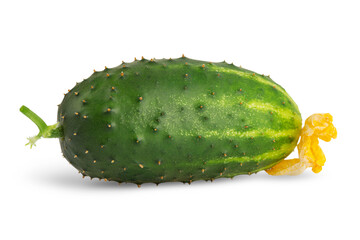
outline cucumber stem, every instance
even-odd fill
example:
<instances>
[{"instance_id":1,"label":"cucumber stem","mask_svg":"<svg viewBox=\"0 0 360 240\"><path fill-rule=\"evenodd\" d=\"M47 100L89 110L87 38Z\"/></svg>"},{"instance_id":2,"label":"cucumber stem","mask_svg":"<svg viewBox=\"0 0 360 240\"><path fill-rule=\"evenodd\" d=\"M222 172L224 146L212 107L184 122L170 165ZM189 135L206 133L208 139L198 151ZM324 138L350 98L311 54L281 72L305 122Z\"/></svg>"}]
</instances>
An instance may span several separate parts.
<instances>
[{"instance_id":1,"label":"cucumber stem","mask_svg":"<svg viewBox=\"0 0 360 240\"><path fill-rule=\"evenodd\" d=\"M30 149L32 146L36 146L35 144L37 140L38 140L42 137L45 138L58 138L63 136L63 131L61 126L57 123L53 125L48 126L40 117L28 108L25 105L21 106L20 111L21 112L36 124L39 129L39 133L37 135L28 138L29 142L25 145L30 145Z\"/></svg>"}]
</instances>

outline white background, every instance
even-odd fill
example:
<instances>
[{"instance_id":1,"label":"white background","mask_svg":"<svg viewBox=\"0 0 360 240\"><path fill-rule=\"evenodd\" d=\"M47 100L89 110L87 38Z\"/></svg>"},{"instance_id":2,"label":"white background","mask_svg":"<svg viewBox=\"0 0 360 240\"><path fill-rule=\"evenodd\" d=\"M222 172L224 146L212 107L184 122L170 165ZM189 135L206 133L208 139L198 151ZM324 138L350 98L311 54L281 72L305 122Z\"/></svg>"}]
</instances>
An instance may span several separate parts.
<instances>
[{"instance_id":1,"label":"white background","mask_svg":"<svg viewBox=\"0 0 360 240\"><path fill-rule=\"evenodd\" d=\"M360 8L357 1L194 1L57 1L15 1L0 2L0 28L1 130L0 239L237 239L359 239L360 198L359 193L359 126ZM225 60L260 73L269 74L278 83L284 87L297 103L304 119L314 113L330 112L334 117L334 123L338 130L338 138L329 143L320 143L328 159L321 173L315 174L309 170L297 177L272 177L263 172L253 175L217 180L213 183L200 181L189 185L183 183L145 184L139 189L134 184L117 184L84 179L62 156L57 139L41 139L33 150L24 146L27 137L37 133L37 127L17 110L24 103L51 124L56 122L57 107L67 90L96 70L119 65L123 61L132 61L134 57L159 58L180 57L182 53L191 58L216 62Z\"/></svg>"}]
</instances>

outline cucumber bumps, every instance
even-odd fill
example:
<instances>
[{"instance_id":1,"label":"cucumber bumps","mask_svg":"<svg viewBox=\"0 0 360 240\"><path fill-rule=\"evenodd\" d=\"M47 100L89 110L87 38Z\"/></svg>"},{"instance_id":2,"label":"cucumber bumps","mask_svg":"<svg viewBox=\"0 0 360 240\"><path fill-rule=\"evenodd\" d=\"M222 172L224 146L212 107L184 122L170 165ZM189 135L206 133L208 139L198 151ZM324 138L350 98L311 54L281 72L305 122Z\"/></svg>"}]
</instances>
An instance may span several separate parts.
<instances>
[{"instance_id":1,"label":"cucumber bumps","mask_svg":"<svg viewBox=\"0 0 360 240\"><path fill-rule=\"evenodd\" d=\"M199 180L211 180L222 177L233 177L240 174L250 174L267 169L271 175L293 174L288 167L272 168L293 151L301 134L302 122L300 113L296 104L283 88L266 76L224 62L214 63L190 59L183 56L178 59L147 60L143 58L130 63L124 63L114 68L106 68L100 72L95 71L89 78L78 84L66 94L58 110L58 123L49 127L35 114L24 106L20 110L36 123L40 130L39 134L29 140L32 146L40 137L59 137L62 151L66 159L85 176L102 179L106 181L129 182L139 184L150 182L157 183L173 181L188 182ZM319 122L327 121L331 137L336 137L336 130L327 116ZM310 163L305 167L313 167L314 163Z\"/></svg>"}]
</instances>

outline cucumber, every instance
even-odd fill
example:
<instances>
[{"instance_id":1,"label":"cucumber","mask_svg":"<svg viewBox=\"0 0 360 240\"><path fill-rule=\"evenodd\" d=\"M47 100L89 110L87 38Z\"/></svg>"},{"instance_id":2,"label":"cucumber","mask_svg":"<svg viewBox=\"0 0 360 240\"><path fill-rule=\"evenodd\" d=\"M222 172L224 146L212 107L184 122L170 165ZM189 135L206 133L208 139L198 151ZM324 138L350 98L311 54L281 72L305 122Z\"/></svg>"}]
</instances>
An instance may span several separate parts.
<instances>
[{"instance_id":1,"label":"cucumber","mask_svg":"<svg viewBox=\"0 0 360 240\"><path fill-rule=\"evenodd\" d=\"M177 59L143 59L95 72L88 78L79 83L66 94L58 109L58 123L49 127L35 114L23 106L21 111L36 123L41 131L38 135L30 139L31 144L41 137L58 137L64 157L84 176L112 181L140 184L150 182L157 183L177 181L190 183L196 180L211 180L223 177L231 178L241 174L250 174L270 168L288 156L296 147L301 131L302 118L297 105L282 87L266 76L254 72L225 62L215 63L190 59L183 56Z\"/></svg>"}]
</instances>

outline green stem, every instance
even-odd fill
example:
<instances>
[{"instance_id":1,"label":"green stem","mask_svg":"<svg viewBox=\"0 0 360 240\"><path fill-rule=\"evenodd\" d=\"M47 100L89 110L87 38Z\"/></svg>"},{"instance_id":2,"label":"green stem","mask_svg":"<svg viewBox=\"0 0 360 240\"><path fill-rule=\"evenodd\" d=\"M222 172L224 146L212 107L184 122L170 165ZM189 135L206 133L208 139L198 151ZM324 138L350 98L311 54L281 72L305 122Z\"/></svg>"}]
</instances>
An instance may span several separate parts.
<instances>
[{"instance_id":1,"label":"green stem","mask_svg":"<svg viewBox=\"0 0 360 240\"><path fill-rule=\"evenodd\" d=\"M63 132L62 127L57 124L59 123L52 125L48 126L40 117L25 106L20 107L20 112L21 112L36 124L39 129L39 133L36 135L32 137L28 138L29 142L26 145L30 144L30 148L34 145L35 145L36 141L40 139L41 137L46 138L58 138L63 136Z\"/></svg>"}]
</instances>

